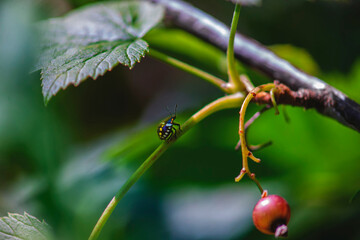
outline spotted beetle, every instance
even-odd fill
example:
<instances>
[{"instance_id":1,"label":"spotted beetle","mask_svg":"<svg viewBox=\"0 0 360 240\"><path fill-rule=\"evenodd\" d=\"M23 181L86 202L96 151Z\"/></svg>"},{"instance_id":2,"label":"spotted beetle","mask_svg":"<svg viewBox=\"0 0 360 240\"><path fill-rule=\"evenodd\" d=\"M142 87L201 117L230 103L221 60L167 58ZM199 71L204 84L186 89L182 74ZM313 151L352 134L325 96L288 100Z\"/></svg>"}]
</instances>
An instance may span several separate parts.
<instances>
[{"instance_id":1,"label":"spotted beetle","mask_svg":"<svg viewBox=\"0 0 360 240\"><path fill-rule=\"evenodd\" d=\"M173 114L168 118L164 120L164 121L160 123L157 129L157 133L160 139L163 140L169 141L174 134L176 138L176 130L174 126L178 126L180 131L181 131L181 129L180 124L174 122L174 121L176 118L176 112L177 104L175 107L175 114Z\"/></svg>"}]
</instances>

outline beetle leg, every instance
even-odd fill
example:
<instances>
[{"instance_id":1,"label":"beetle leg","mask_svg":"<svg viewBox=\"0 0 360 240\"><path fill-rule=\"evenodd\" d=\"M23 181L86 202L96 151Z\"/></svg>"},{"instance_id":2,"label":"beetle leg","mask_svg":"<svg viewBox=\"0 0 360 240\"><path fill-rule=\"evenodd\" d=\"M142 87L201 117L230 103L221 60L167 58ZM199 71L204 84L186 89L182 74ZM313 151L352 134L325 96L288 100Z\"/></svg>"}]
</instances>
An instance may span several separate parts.
<instances>
[{"instance_id":1,"label":"beetle leg","mask_svg":"<svg viewBox=\"0 0 360 240\"><path fill-rule=\"evenodd\" d=\"M177 131L176 133L176 128L174 126L171 128L172 134L173 132L175 139L177 136L176 135Z\"/></svg>"},{"instance_id":2,"label":"beetle leg","mask_svg":"<svg viewBox=\"0 0 360 240\"><path fill-rule=\"evenodd\" d=\"M174 126L178 126L180 131L182 131L180 126L181 125L177 123L173 123Z\"/></svg>"},{"instance_id":3,"label":"beetle leg","mask_svg":"<svg viewBox=\"0 0 360 240\"><path fill-rule=\"evenodd\" d=\"M169 134L169 135L166 140L167 143L170 141L174 133L172 130Z\"/></svg>"}]
</instances>

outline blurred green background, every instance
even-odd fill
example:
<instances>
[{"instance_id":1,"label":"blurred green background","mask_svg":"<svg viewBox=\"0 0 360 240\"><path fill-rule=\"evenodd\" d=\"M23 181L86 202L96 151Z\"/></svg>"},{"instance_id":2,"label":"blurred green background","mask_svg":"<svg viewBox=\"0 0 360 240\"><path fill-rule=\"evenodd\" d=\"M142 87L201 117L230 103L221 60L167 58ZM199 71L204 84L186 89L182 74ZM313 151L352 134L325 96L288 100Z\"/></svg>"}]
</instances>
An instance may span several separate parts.
<instances>
[{"instance_id":1,"label":"blurred green background","mask_svg":"<svg viewBox=\"0 0 360 240\"><path fill-rule=\"evenodd\" d=\"M33 23L51 17L60 16L72 9L96 1L92 0L2 0L0 7L0 217L12 212L21 213L25 211L49 223L59 239L86 239L104 208L125 180L160 143L156 134L156 125L168 114L166 109L178 105L178 121L182 123L205 104L221 96L221 92L201 80L147 57L131 71L121 65L96 81L88 80L76 88L72 87L60 92L45 108L41 92L40 73L28 74L35 60L37 37L32 30ZM200 123L168 150L123 199L104 228L100 239L274 239L258 232L252 224L251 211L259 197L257 186L247 179L234 183L241 166L241 154L234 151L238 136L238 108L217 113ZM273 110L266 112L249 131L249 142L256 144L272 140L274 145L255 153L264 161L259 165L251 164L264 188L287 199L291 207L292 215L289 227L289 239L360 239L360 134L316 113L316 111L287 107L291 122L287 124L282 116L275 116ZM261 8L243 8L238 26L242 32L269 46L278 54L304 70L323 79L344 92L353 99L360 103L360 3L352 1L265 0ZM223 77L225 72L224 55L212 47L178 30L166 31L160 29L145 36L151 46L165 51ZM227 23L231 21L233 4L217 0L198 1L191 2ZM258 84L270 80L256 72L240 66ZM261 107L253 105L249 108L248 117Z\"/></svg>"}]
</instances>

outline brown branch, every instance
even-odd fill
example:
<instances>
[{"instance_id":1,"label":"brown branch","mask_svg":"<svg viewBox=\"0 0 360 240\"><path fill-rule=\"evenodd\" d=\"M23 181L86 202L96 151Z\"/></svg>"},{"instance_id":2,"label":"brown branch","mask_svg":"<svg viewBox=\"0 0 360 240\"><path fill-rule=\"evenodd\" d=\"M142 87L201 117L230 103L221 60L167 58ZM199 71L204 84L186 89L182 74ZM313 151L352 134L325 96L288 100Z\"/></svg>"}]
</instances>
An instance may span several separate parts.
<instances>
[{"instance_id":1,"label":"brown branch","mask_svg":"<svg viewBox=\"0 0 360 240\"><path fill-rule=\"evenodd\" d=\"M234 48L235 56L241 61L253 68L263 73L272 79L276 79L295 90L299 90L298 94L303 94L302 106L316 108L318 112L334 119L348 127L360 132L360 105L348 98L345 94L315 77L307 74L296 68L286 61L277 56L268 49L256 41L237 33ZM159 3L165 6L167 19L170 23L191 33L221 49L226 52L228 42L229 32L229 28L223 23L189 4L179 0L147 0L154 2ZM300 99L292 103L300 103Z\"/></svg>"},{"instance_id":2,"label":"brown branch","mask_svg":"<svg viewBox=\"0 0 360 240\"><path fill-rule=\"evenodd\" d=\"M300 89L296 91L292 91L289 87L276 81L275 82L277 88L274 94L275 95L276 103L279 104L298 106L306 108L306 109L313 108L320 110L325 108L325 106L329 107L333 107L335 103L334 99L333 99L327 94L323 94L322 92L316 91L309 89ZM270 93L265 92L261 92L254 97L252 101L259 104L263 104L272 105Z\"/></svg>"}]
</instances>

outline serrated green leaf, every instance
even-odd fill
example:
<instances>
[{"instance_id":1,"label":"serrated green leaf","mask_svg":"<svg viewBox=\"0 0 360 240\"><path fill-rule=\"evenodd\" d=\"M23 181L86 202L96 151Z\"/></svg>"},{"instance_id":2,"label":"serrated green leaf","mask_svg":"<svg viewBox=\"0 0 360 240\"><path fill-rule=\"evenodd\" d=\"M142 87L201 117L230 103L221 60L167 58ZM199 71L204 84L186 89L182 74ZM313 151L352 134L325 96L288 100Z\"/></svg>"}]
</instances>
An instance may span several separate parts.
<instances>
[{"instance_id":1,"label":"serrated green leaf","mask_svg":"<svg viewBox=\"0 0 360 240\"><path fill-rule=\"evenodd\" d=\"M95 79L113 68L120 63L131 68L142 58L147 50L148 52L148 44L144 41L140 39L133 41L128 41L102 42L76 48L69 49L61 56L55 59L46 69L42 71L43 87L44 98L49 99L61 89L71 84L77 86L84 80L89 77L91 77Z\"/></svg>"},{"instance_id":2,"label":"serrated green leaf","mask_svg":"<svg viewBox=\"0 0 360 240\"><path fill-rule=\"evenodd\" d=\"M91 6L79 9L61 18L51 19L40 23L38 27L40 32L43 37L41 45L41 54L34 70L42 70L42 78L43 94L46 102L61 89L64 89L71 84L76 86L89 77L95 79L115 67L119 63L132 68L145 54L148 50L148 45L145 41L141 39L144 35L161 21L164 11L161 6L145 2L108 2L110 3L95 4Z\"/></svg>"},{"instance_id":3,"label":"serrated green leaf","mask_svg":"<svg viewBox=\"0 0 360 240\"><path fill-rule=\"evenodd\" d=\"M49 225L44 222L39 221L38 219L32 216L25 212L24 215L9 213L7 217L0 217L0 239L13 240L47 240L52 239Z\"/></svg>"}]
</instances>

